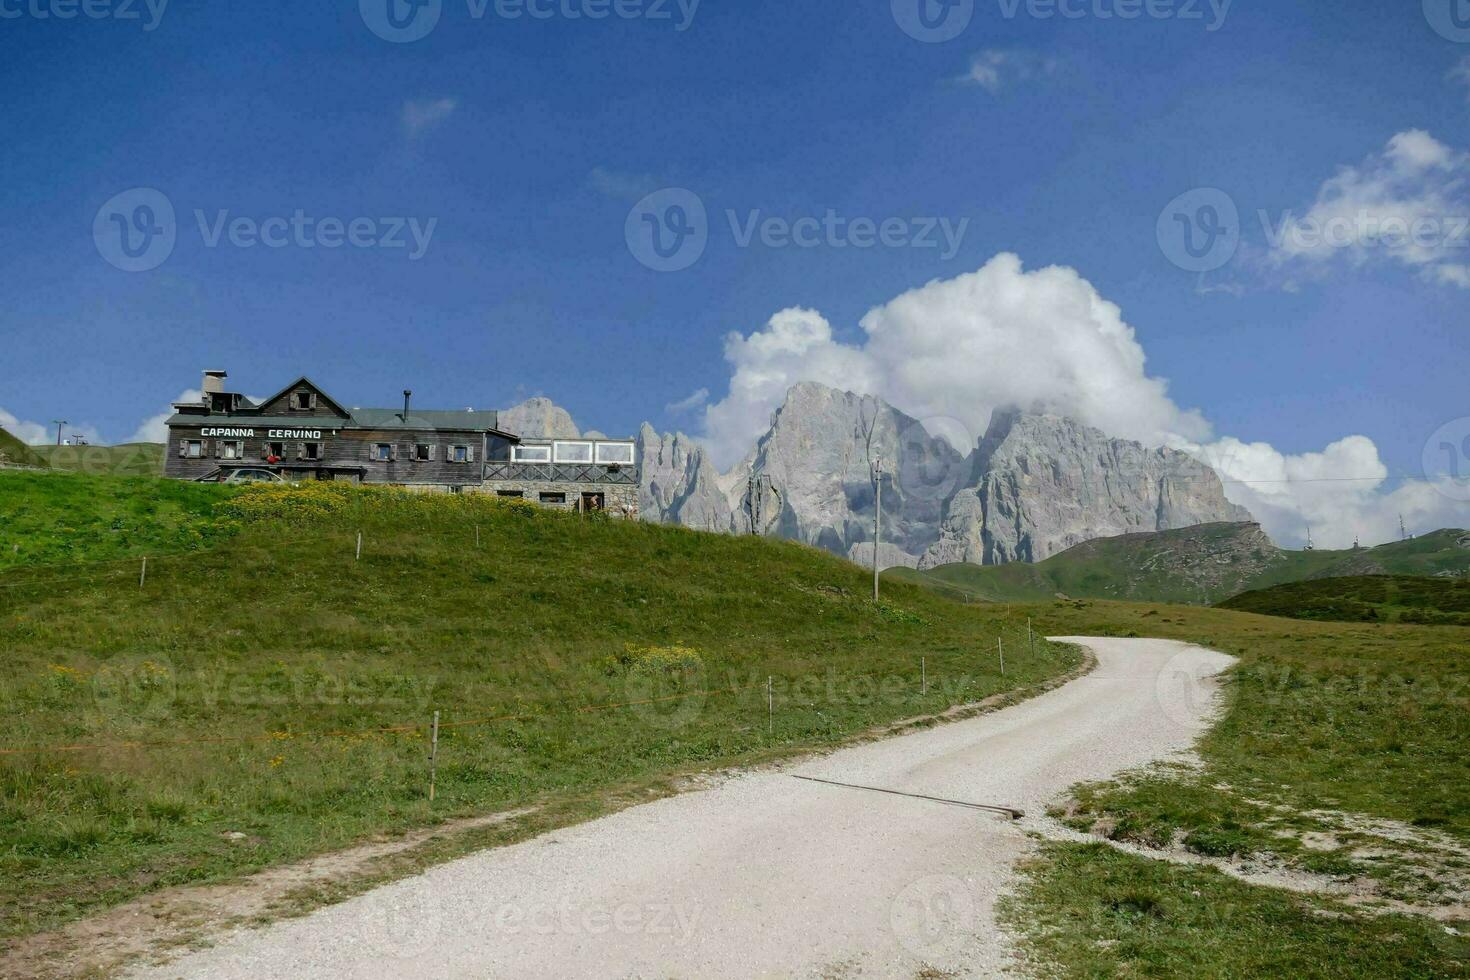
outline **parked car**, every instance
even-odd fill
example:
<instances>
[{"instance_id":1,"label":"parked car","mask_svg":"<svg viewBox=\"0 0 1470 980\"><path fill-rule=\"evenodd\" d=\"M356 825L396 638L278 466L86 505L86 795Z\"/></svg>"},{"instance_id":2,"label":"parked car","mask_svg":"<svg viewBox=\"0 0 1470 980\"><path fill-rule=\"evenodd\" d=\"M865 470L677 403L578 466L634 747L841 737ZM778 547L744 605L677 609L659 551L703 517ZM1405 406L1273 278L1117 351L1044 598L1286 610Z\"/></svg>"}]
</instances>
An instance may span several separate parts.
<instances>
[{"instance_id":1,"label":"parked car","mask_svg":"<svg viewBox=\"0 0 1470 980\"><path fill-rule=\"evenodd\" d=\"M277 483L287 482L279 474L263 469L239 469L229 473L222 478L221 482L234 484L239 483L272 482Z\"/></svg>"},{"instance_id":2,"label":"parked car","mask_svg":"<svg viewBox=\"0 0 1470 980\"><path fill-rule=\"evenodd\" d=\"M196 482L214 482L232 484L257 483L282 483L287 482L282 476L268 470L252 468L244 468L231 471L217 470L195 481Z\"/></svg>"}]
</instances>

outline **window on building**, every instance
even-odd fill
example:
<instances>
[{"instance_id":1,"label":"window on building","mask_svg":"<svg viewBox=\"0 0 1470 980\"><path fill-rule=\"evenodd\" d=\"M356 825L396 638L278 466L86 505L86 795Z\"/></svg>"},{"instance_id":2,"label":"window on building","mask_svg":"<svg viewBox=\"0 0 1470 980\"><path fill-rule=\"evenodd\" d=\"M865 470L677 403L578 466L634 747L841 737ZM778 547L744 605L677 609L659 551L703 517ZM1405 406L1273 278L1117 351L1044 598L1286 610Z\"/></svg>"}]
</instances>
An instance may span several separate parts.
<instances>
[{"instance_id":1,"label":"window on building","mask_svg":"<svg viewBox=\"0 0 1470 980\"><path fill-rule=\"evenodd\" d=\"M554 444L554 458L556 463L593 463L593 444L589 442L565 442L559 441Z\"/></svg>"},{"instance_id":2,"label":"window on building","mask_svg":"<svg viewBox=\"0 0 1470 980\"><path fill-rule=\"evenodd\" d=\"M423 462L433 460L433 447L429 444L416 444L415 449L415 460Z\"/></svg>"},{"instance_id":3,"label":"window on building","mask_svg":"<svg viewBox=\"0 0 1470 980\"><path fill-rule=\"evenodd\" d=\"M320 459L320 443L309 442L302 445L302 457L307 460L316 460Z\"/></svg>"},{"instance_id":4,"label":"window on building","mask_svg":"<svg viewBox=\"0 0 1470 980\"><path fill-rule=\"evenodd\" d=\"M449 458L451 462L460 463L464 463L469 461L469 447L461 445L457 445L450 448L450 454Z\"/></svg>"},{"instance_id":5,"label":"window on building","mask_svg":"<svg viewBox=\"0 0 1470 980\"><path fill-rule=\"evenodd\" d=\"M514 445L512 449L512 458L513 462L538 463L549 463L552 459L552 447L545 445Z\"/></svg>"},{"instance_id":6,"label":"window on building","mask_svg":"<svg viewBox=\"0 0 1470 980\"><path fill-rule=\"evenodd\" d=\"M240 441L225 441L221 443L221 457L227 460L238 460L244 458L244 443Z\"/></svg>"},{"instance_id":7,"label":"window on building","mask_svg":"<svg viewBox=\"0 0 1470 980\"><path fill-rule=\"evenodd\" d=\"M310 410L313 406L313 396L311 392L307 391L300 391L293 394L293 407L297 410Z\"/></svg>"},{"instance_id":8,"label":"window on building","mask_svg":"<svg viewBox=\"0 0 1470 980\"><path fill-rule=\"evenodd\" d=\"M524 491L508 490L497 491L497 496L503 498L512 498L519 499L524 498L525 494Z\"/></svg>"},{"instance_id":9,"label":"window on building","mask_svg":"<svg viewBox=\"0 0 1470 980\"><path fill-rule=\"evenodd\" d=\"M185 443L185 457L197 459L203 457L203 442L200 440L190 440Z\"/></svg>"},{"instance_id":10,"label":"window on building","mask_svg":"<svg viewBox=\"0 0 1470 980\"><path fill-rule=\"evenodd\" d=\"M634 461L634 445L630 443L597 443L596 448L596 463L606 465L632 465Z\"/></svg>"},{"instance_id":11,"label":"window on building","mask_svg":"<svg viewBox=\"0 0 1470 980\"><path fill-rule=\"evenodd\" d=\"M385 462L393 460L393 448L391 444L375 444L372 457L373 461Z\"/></svg>"},{"instance_id":12,"label":"window on building","mask_svg":"<svg viewBox=\"0 0 1470 980\"><path fill-rule=\"evenodd\" d=\"M544 504L566 504L566 494L558 492L554 493L550 492L542 492L539 496L540 502Z\"/></svg>"},{"instance_id":13,"label":"window on building","mask_svg":"<svg viewBox=\"0 0 1470 980\"><path fill-rule=\"evenodd\" d=\"M283 459L285 455L285 444L281 442L270 442L267 447L266 454L267 458Z\"/></svg>"},{"instance_id":14,"label":"window on building","mask_svg":"<svg viewBox=\"0 0 1470 980\"><path fill-rule=\"evenodd\" d=\"M458 495L463 493L464 487L459 485L455 485L450 487L450 493Z\"/></svg>"}]
</instances>

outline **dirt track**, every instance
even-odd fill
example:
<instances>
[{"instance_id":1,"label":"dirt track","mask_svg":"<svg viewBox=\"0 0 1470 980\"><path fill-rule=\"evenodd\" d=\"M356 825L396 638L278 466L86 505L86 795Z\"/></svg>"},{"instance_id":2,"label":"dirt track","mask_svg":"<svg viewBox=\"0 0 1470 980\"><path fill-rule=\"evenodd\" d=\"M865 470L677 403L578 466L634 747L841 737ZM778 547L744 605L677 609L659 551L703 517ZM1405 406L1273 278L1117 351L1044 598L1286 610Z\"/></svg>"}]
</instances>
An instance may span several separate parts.
<instances>
[{"instance_id":1,"label":"dirt track","mask_svg":"<svg viewBox=\"0 0 1470 980\"><path fill-rule=\"evenodd\" d=\"M1214 677L1231 658L1170 640L1080 639L1096 652L1099 669L1050 693L991 715L848 749L784 768L739 775L710 788L648 804L518 845L473 855L297 920L233 935L214 948L133 975L141 977L266 978L708 977L807 976L913 977L925 968L956 976L996 976L1009 962L1009 943L993 921L994 902L1033 843L1025 832L1046 804L1079 780L1095 779L1188 749L1214 712ZM944 799L948 803L800 779L796 775ZM964 803L1011 806L1032 815L1018 821Z\"/></svg>"}]
</instances>

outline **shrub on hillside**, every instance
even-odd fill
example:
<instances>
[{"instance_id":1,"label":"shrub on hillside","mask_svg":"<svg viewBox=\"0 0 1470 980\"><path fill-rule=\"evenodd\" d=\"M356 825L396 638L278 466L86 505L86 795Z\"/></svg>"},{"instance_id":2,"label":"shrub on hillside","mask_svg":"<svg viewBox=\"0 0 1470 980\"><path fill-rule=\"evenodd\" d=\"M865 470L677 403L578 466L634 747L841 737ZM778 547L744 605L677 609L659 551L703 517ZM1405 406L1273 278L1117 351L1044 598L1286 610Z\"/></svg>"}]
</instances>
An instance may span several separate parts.
<instances>
[{"instance_id":1,"label":"shrub on hillside","mask_svg":"<svg viewBox=\"0 0 1470 980\"><path fill-rule=\"evenodd\" d=\"M464 517L506 515L534 518L554 513L521 498L499 498L478 494L453 494L421 493L394 486L367 486L322 481L299 484L254 484L246 486L225 508L227 513L244 522L330 523L347 516L399 515L406 517L459 516Z\"/></svg>"}]
</instances>

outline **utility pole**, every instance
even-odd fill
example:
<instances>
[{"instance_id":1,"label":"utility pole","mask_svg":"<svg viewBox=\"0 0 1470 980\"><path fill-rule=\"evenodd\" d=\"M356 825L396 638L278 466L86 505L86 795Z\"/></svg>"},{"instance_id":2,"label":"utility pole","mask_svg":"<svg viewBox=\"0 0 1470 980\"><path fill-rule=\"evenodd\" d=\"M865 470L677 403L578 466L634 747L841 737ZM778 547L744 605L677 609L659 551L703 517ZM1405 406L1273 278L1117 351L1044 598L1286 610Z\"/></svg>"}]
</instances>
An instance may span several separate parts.
<instances>
[{"instance_id":1,"label":"utility pole","mask_svg":"<svg viewBox=\"0 0 1470 980\"><path fill-rule=\"evenodd\" d=\"M52 420L53 424L57 426L57 437L56 444L58 447L62 445L62 437L63 429L66 424L69 424L67 420Z\"/></svg>"},{"instance_id":2,"label":"utility pole","mask_svg":"<svg viewBox=\"0 0 1470 980\"><path fill-rule=\"evenodd\" d=\"M1410 536L1407 532L1403 516L1400 512L1399 517L1399 523L1401 536L1401 540L1405 541L1409 540Z\"/></svg>"},{"instance_id":3,"label":"utility pole","mask_svg":"<svg viewBox=\"0 0 1470 980\"><path fill-rule=\"evenodd\" d=\"M873 570L873 598L875 603L879 602L880 574L879 554L881 543L881 512L882 490L882 459L881 454L876 457L874 464L875 494L875 520Z\"/></svg>"}]
</instances>

